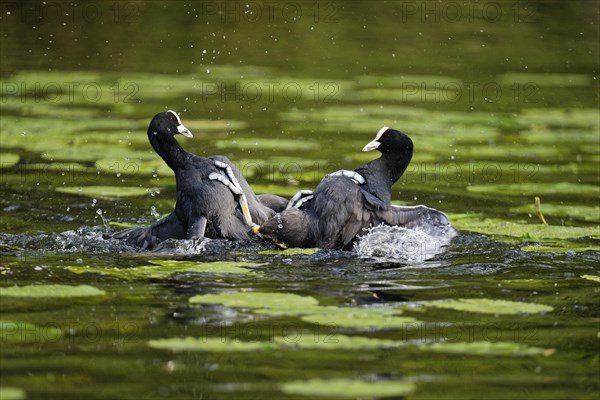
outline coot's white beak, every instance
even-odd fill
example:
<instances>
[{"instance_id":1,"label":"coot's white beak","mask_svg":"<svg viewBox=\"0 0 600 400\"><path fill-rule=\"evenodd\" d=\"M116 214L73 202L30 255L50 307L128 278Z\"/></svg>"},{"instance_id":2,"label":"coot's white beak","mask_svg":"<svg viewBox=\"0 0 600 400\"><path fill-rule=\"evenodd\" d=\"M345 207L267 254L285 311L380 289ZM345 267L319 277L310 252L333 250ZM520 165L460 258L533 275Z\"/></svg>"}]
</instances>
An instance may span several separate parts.
<instances>
[{"instance_id":1,"label":"coot's white beak","mask_svg":"<svg viewBox=\"0 0 600 400\"><path fill-rule=\"evenodd\" d=\"M379 140L385 131L389 129L388 127L382 127L378 132L374 140L373 140L366 145L365 144L364 148L361 150L365 152L374 150L378 148L381 144L381 142L379 142Z\"/></svg>"},{"instance_id":2,"label":"coot's white beak","mask_svg":"<svg viewBox=\"0 0 600 400\"><path fill-rule=\"evenodd\" d=\"M180 123L177 127L178 132L184 136L190 138L194 137L193 136L190 130L183 125L181 124Z\"/></svg>"},{"instance_id":3,"label":"coot's white beak","mask_svg":"<svg viewBox=\"0 0 600 400\"><path fill-rule=\"evenodd\" d=\"M171 110L167 111L171 113L177 118L178 125L177 126L177 131L184 136L190 138L194 137L193 136L190 130L188 129L182 124L178 114L175 112Z\"/></svg>"}]
</instances>

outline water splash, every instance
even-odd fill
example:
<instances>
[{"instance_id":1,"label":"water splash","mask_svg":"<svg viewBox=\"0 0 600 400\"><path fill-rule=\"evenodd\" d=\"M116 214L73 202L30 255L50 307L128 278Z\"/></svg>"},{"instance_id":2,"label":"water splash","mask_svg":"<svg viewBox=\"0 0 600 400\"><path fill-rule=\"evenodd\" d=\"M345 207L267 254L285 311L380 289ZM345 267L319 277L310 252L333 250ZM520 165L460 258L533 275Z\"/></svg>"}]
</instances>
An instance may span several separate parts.
<instances>
[{"instance_id":1,"label":"water splash","mask_svg":"<svg viewBox=\"0 0 600 400\"><path fill-rule=\"evenodd\" d=\"M448 245L454 235L447 235L433 236L419 229L409 229L397 226L392 226L381 225L370 228L367 234L359 238L354 246L354 250L360 257L367 258L375 258L379 261L388 261L417 263L432 259L445 252Z\"/></svg>"}]
</instances>

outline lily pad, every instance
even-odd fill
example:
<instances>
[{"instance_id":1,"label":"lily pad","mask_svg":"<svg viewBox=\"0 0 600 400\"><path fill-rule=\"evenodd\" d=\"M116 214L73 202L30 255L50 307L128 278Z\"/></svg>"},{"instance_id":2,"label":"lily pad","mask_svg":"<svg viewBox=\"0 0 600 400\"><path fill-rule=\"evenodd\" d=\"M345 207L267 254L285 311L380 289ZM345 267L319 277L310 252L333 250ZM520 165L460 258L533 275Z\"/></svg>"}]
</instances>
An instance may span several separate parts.
<instances>
[{"instance_id":1,"label":"lily pad","mask_svg":"<svg viewBox=\"0 0 600 400\"><path fill-rule=\"evenodd\" d=\"M538 244L523 246L519 248L523 251L529 252L546 253L558 253L575 252L596 251L600 251L600 245L593 246L585 243L581 243L572 241L557 241L555 242L544 242L544 244L536 245Z\"/></svg>"},{"instance_id":2,"label":"lily pad","mask_svg":"<svg viewBox=\"0 0 600 400\"><path fill-rule=\"evenodd\" d=\"M570 218L575 218L593 222L600 222L600 206L567 205L561 205L546 203L542 203L542 211L545 216L550 216ZM515 212L521 212L535 214L536 212L534 203L511 208L510 211Z\"/></svg>"},{"instance_id":3,"label":"lily pad","mask_svg":"<svg viewBox=\"0 0 600 400\"><path fill-rule=\"evenodd\" d=\"M571 226L545 225L538 223L525 223L517 221L508 221L499 219L487 218L481 218L481 216L476 214L456 214L450 216L455 227L460 230L477 232L490 235L507 236L526 239L568 239L584 237L596 238L600 237L600 226L575 227Z\"/></svg>"},{"instance_id":4,"label":"lily pad","mask_svg":"<svg viewBox=\"0 0 600 400\"><path fill-rule=\"evenodd\" d=\"M23 389L15 387L14 387L2 386L4 387L0 387L0 399L3 400L21 400L26 399L26 393Z\"/></svg>"},{"instance_id":5,"label":"lily pad","mask_svg":"<svg viewBox=\"0 0 600 400\"><path fill-rule=\"evenodd\" d=\"M533 108L524 110L519 116L519 119L528 126L534 125L541 126L566 127L577 127L597 129L600 125L600 121L598 118L598 110L591 108L554 109L550 108Z\"/></svg>"},{"instance_id":6,"label":"lily pad","mask_svg":"<svg viewBox=\"0 0 600 400\"><path fill-rule=\"evenodd\" d=\"M554 353L555 349L547 349L536 347L532 347L522 344L510 342L494 342L481 341L477 342L456 342L452 343L448 342L427 344L418 345L419 350L432 351L448 353L473 354L477 355L512 356L530 356L541 355L548 356Z\"/></svg>"},{"instance_id":7,"label":"lily pad","mask_svg":"<svg viewBox=\"0 0 600 400\"><path fill-rule=\"evenodd\" d=\"M402 87L411 84L415 84L419 86L434 87L445 86L451 84L459 85L462 84L462 80L454 77L437 75L396 75L384 76L366 75L360 76L356 78L358 85L363 86L380 87L378 86L391 87Z\"/></svg>"},{"instance_id":8,"label":"lily pad","mask_svg":"<svg viewBox=\"0 0 600 400\"><path fill-rule=\"evenodd\" d=\"M228 149L233 148L245 150L286 150L301 151L314 150L320 147L317 142L304 140L287 139L255 138L248 138L237 137L216 141L215 145L219 149Z\"/></svg>"},{"instance_id":9,"label":"lily pad","mask_svg":"<svg viewBox=\"0 0 600 400\"><path fill-rule=\"evenodd\" d=\"M284 309L293 308L312 307L318 305L318 301L314 298L309 296L303 296L287 293L251 292L236 292L232 293L198 295L194 296L189 299L189 303L209 303L220 304L230 307L259 308Z\"/></svg>"},{"instance_id":10,"label":"lily pad","mask_svg":"<svg viewBox=\"0 0 600 400\"><path fill-rule=\"evenodd\" d=\"M70 162L65 162L63 163L42 163L26 164L22 165L22 168L29 171L34 171L40 174L44 174L52 172L63 174L70 174L78 172L84 172L95 173L94 168L86 166L80 163Z\"/></svg>"},{"instance_id":11,"label":"lily pad","mask_svg":"<svg viewBox=\"0 0 600 400\"><path fill-rule=\"evenodd\" d=\"M11 167L15 165L19 162L20 158L19 154L11 153L0 153L0 168L7 168Z\"/></svg>"},{"instance_id":12,"label":"lily pad","mask_svg":"<svg viewBox=\"0 0 600 400\"><path fill-rule=\"evenodd\" d=\"M238 352L264 350L274 349L278 346L273 343L256 341L248 342L225 338L209 338L205 337L199 338L188 337L184 338L177 338L157 339L148 341L148 346L152 348L175 351L193 351L216 352Z\"/></svg>"},{"instance_id":13,"label":"lily pad","mask_svg":"<svg viewBox=\"0 0 600 400\"><path fill-rule=\"evenodd\" d=\"M244 129L247 125L247 123L243 121L229 120L192 120L186 118L185 122L185 126L193 132L195 137L195 131L214 131L233 130L237 130Z\"/></svg>"},{"instance_id":14,"label":"lily pad","mask_svg":"<svg viewBox=\"0 0 600 400\"><path fill-rule=\"evenodd\" d=\"M117 174L152 174L157 173L163 176L174 176L174 172L160 159L149 160L125 158L106 158L95 161L95 167L99 170L105 172Z\"/></svg>"},{"instance_id":15,"label":"lily pad","mask_svg":"<svg viewBox=\"0 0 600 400\"><path fill-rule=\"evenodd\" d=\"M491 195L508 196L524 196L547 195L575 195L579 197L584 196L596 196L600 195L600 187L589 184L579 184L567 182L561 182L559 183L538 183L516 184L473 185L466 187L468 191L474 193L482 193Z\"/></svg>"},{"instance_id":16,"label":"lily pad","mask_svg":"<svg viewBox=\"0 0 600 400\"><path fill-rule=\"evenodd\" d=\"M290 335L289 337L274 337L273 341L283 346L288 346L296 348L307 349L332 350L342 349L345 350L356 351L380 348L390 348L406 346L406 342L393 340L370 338L358 336L350 336L334 334L325 334L322 332L317 332L313 333L303 333L297 336Z\"/></svg>"},{"instance_id":17,"label":"lily pad","mask_svg":"<svg viewBox=\"0 0 600 400\"><path fill-rule=\"evenodd\" d=\"M288 249L281 250L275 249L277 250L268 250L258 251L258 254L265 255L284 255L288 256L299 255L311 255L321 250L320 248L286 248Z\"/></svg>"},{"instance_id":18,"label":"lily pad","mask_svg":"<svg viewBox=\"0 0 600 400\"><path fill-rule=\"evenodd\" d=\"M596 275L582 275L581 278L594 281L600 283L600 276Z\"/></svg>"},{"instance_id":19,"label":"lily pad","mask_svg":"<svg viewBox=\"0 0 600 400\"><path fill-rule=\"evenodd\" d=\"M420 304L429 307L434 307L469 312L489 314L496 314L511 315L549 312L553 311L553 307L541 304L518 302L503 300L481 299L472 298L468 299L457 299L441 300L420 302Z\"/></svg>"},{"instance_id":20,"label":"lily pad","mask_svg":"<svg viewBox=\"0 0 600 400\"><path fill-rule=\"evenodd\" d=\"M344 398L342 399L355 398L399 397L407 395L411 393L416 389L413 383L397 381L374 381L343 379L339 378L337 379L314 379L298 381L293 381L281 384L279 389L287 394L308 396L311 397Z\"/></svg>"},{"instance_id":21,"label":"lily pad","mask_svg":"<svg viewBox=\"0 0 600 400\"><path fill-rule=\"evenodd\" d=\"M559 74L547 73L542 74L528 73L508 73L499 76L499 83L506 85L523 84L532 84L538 87L584 87L590 85L592 81L590 76L583 74L569 74L563 73Z\"/></svg>"},{"instance_id":22,"label":"lily pad","mask_svg":"<svg viewBox=\"0 0 600 400\"><path fill-rule=\"evenodd\" d=\"M455 102L461 95L457 85L445 87L435 87L431 88L424 86L418 86L412 85L404 89L370 88L356 91L349 94L345 99L364 102L377 101L388 101L391 99L402 99L403 102L432 102L436 103L445 102Z\"/></svg>"},{"instance_id":23,"label":"lily pad","mask_svg":"<svg viewBox=\"0 0 600 400\"><path fill-rule=\"evenodd\" d=\"M261 264L256 264L240 262L204 262L182 261L160 260L149 261L155 265L144 266L128 268L108 268L84 266L69 266L68 268L71 272L79 274L88 273L94 273L113 276L126 280L143 279L165 279L176 273L189 273L222 274L250 274L254 272L243 266L253 266Z\"/></svg>"},{"instance_id":24,"label":"lily pad","mask_svg":"<svg viewBox=\"0 0 600 400\"><path fill-rule=\"evenodd\" d=\"M0 320L0 340L2 343L13 342L36 342L36 343L56 341L62 337L62 332L60 329L52 327L42 327L29 323L24 322L6 321Z\"/></svg>"},{"instance_id":25,"label":"lily pad","mask_svg":"<svg viewBox=\"0 0 600 400\"><path fill-rule=\"evenodd\" d=\"M517 288L525 290L530 290L549 289L555 286L557 282L551 280L531 279L500 279L491 281L500 286L505 287Z\"/></svg>"},{"instance_id":26,"label":"lily pad","mask_svg":"<svg viewBox=\"0 0 600 400\"><path fill-rule=\"evenodd\" d=\"M356 312L350 307L347 312L322 313L310 314L300 317L303 321L315 324L324 325L366 329L371 328L375 329L396 328L405 327L420 322L413 317L404 317L388 315L383 315L375 313L366 315L362 312Z\"/></svg>"},{"instance_id":27,"label":"lily pad","mask_svg":"<svg viewBox=\"0 0 600 400\"><path fill-rule=\"evenodd\" d=\"M124 197L142 196L151 192L151 188L120 186L80 186L78 187L58 187L55 189L57 192L77 195L96 198L110 199Z\"/></svg>"},{"instance_id":28,"label":"lily pad","mask_svg":"<svg viewBox=\"0 0 600 400\"><path fill-rule=\"evenodd\" d=\"M28 298L60 298L83 297L89 297L102 296L106 294L106 292L91 286L85 285L76 286L56 284L50 285L35 285L4 287L0 287L0 296L4 296Z\"/></svg>"}]
</instances>

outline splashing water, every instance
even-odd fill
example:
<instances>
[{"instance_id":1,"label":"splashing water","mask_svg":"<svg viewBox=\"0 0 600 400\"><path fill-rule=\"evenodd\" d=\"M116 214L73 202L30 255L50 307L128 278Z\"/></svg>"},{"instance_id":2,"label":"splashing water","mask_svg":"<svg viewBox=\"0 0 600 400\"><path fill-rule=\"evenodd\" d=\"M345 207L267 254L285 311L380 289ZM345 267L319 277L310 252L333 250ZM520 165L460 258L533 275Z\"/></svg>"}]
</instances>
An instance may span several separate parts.
<instances>
[{"instance_id":1,"label":"splashing water","mask_svg":"<svg viewBox=\"0 0 600 400\"><path fill-rule=\"evenodd\" d=\"M409 229L397 226L392 226L381 225L370 228L367 234L359 238L354 246L354 250L360 257L367 258L375 258L381 261L420 262L432 259L436 256L445 252L448 245L454 235L449 235L433 236L419 229Z\"/></svg>"}]
</instances>

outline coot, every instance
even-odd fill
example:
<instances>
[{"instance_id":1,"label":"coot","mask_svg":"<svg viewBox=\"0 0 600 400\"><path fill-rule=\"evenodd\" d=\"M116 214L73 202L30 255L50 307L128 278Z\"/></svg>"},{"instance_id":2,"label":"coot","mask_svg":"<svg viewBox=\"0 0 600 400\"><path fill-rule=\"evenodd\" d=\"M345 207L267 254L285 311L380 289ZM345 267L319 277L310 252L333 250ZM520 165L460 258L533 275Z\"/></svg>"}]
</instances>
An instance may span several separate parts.
<instances>
[{"instance_id":1,"label":"coot","mask_svg":"<svg viewBox=\"0 0 600 400\"><path fill-rule=\"evenodd\" d=\"M447 217L441 212L424 206L408 207L390 206L391 187L402 175L410 163L413 152L413 142L408 136L399 131L384 126L377 134L375 138L364 147L363 151L378 150L382 153L380 157L352 171L338 171L328 175L322 180L313 193L307 192L300 193L291 200L286 210L277 214L261 225L254 228L254 232L271 239L283 247L317 247L343 249L349 249L357 235L363 234L366 228L384 223L390 225L398 225L413 228L419 227L424 230L433 233L444 231L449 224Z\"/></svg>"},{"instance_id":2,"label":"coot","mask_svg":"<svg viewBox=\"0 0 600 400\"><path fill-rule=\"evenodd\" d=\"M187 137L192 137L191 132L182 124L178 115L173 110L157 114L152 120L148 129L148 138L153 148L175 173L177 199L174 211L168 216L147 227L131 228L115 233L113 237L125 240L130 243L148 249L167 239L196 239L204 237L217 238L247 239L251 237L250 228L253 223L262 223L274 214L274 210L261 203L248 184L237 167L227 158L223 156L200 157L184 150L174 137L177 133ZM268 198L276 209L288 201L273 195Z\"/></svg>"}]
</instances>

